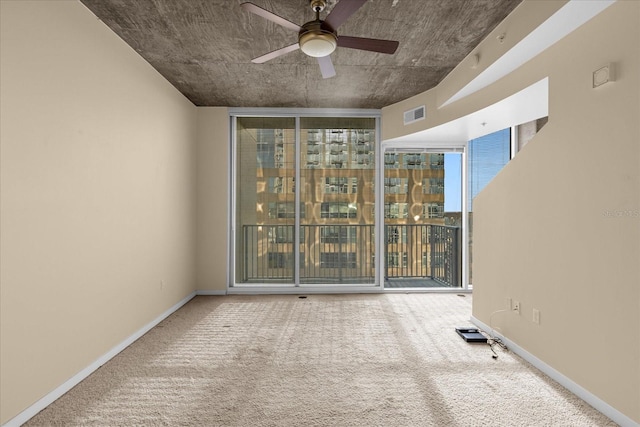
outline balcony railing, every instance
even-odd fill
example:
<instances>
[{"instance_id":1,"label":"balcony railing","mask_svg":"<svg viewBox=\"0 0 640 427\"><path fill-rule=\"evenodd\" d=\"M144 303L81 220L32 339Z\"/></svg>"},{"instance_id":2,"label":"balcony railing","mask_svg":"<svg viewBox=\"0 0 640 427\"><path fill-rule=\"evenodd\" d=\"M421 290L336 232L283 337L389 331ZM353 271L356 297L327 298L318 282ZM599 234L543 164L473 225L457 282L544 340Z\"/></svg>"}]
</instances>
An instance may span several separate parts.
<instances>
[{"instance_id":1,"label":"balcony railing","mask_svg":"<svg viewBox=\"0 0 640 427\"><path fill-rule=\"evenodd\" d=\"M428 277L440 282L443 286L454 287L460 287L460 238L459 227L428 224L426 225L385 225L385 278L417 278Z\"/></svg>"},{"instance_id":2,"label":"balcony railing","mask_svg":"<svg viewBox=\"0 0 640 427\"><path fill-rule=\"evenodd\" d=\"M375 238L373 225L301 225L297 245L294 244L294 227L290 225L244 225L241 246L237 259L242 283L292 283L294 279L294 247L298 246L300 266L300 283L373 283L375 279ZM460 233L458 227L426 224L422 225L388 225L384 227L384 240L385 262L383 274L385 278L430 278L447 287L460 287Z\"/></svg>"}]
</instances>

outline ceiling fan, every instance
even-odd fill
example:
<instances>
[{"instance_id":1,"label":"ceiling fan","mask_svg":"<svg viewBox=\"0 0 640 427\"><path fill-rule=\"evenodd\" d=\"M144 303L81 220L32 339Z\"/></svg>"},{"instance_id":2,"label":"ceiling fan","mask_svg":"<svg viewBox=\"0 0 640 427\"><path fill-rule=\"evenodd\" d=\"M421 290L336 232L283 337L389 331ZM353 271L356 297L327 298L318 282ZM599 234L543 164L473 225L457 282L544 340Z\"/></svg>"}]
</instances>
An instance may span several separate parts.
<instances>
[{"instance_id":1,"label":"ceiling fan","mask_svg":"<svg viewBox=\"0 0 640 427\"><path fill-rule=\"evenodd\" d=\"M278 49L256 58L252 59L252 63L262 63L299 49L309 56L317 58L323 78L329 78L337 75L330 55L337 47L343 47L389 54L394 54L400 43L396 41L346 36L338 36L336 29L364 4L368 0L345 0L339 1L327 16L325 20L320 20L320 12L326 8L326 0L309 0L312 9L316 15L316 19L300 26L290 21L249 2L242 3L241 7L246 11L257 15L284 27L298 32L298 42L294 44Z\"/></svg>"}]
</instances>

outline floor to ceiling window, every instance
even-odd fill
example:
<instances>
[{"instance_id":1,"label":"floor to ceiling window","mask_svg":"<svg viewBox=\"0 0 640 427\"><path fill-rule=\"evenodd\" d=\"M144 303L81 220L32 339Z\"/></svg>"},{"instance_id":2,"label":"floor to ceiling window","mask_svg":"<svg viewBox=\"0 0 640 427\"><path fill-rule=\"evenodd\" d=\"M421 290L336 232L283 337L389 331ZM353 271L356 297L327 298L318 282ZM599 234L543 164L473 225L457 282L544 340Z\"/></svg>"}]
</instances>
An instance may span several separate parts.
<instances>
[{"instance_id":1,"label":"floor to ceiling window","mask_svg":"<svg viewBox=\"0 0 640 427\"><path fill-rule=\"evenodd\" d=\"M498 173L511 159L511 128L507 128L469 141L467 150L468 154L468 232L469 256L468 260L469 270L469 285L473 283L472 279L473 275L473 200L476 196Z\"/></svg>"},{"instance_id":2,"label":"floor to ceiling window","mask_svg":"<svg viewBox=\"0 0 640 427\"><path fill-rule=\"evenodd\" d=\"M510 159L510 128L468 142L464 156L460 147L451 149L410 148L380 144L378 138L378 116L341 116L291 114L287 116L233 116L234 161L233 166L233 270L231 286L240 288L247 287L369 287L386 288L443 287L460 288L472 283L473 199ZM462 185L464 158L467 167L465 192ZM468 222L462 210L468 207ZM376 197L377 186L381 194Z\"/></svg>"},{"instance_id":3,"label":"floor to ceiling window","mask_svg":"<svg viewBox=\"0 0 640 427\"><path fill-rule=\"evenodd\" d=\"M263 117L234 117L235 151L234 278L232 285L274 286L375 285L375 197L374 188L376 164L377 117L329 117L325 116Z\"/></svg>"},{"instance_id":4,"label":"floor to ceiling window","mask_svg":"<svg viewBox=\"0 0 640 427\"><path fill-rule=\"evenodd\" d=\"M398 146L385 148L384 155L384 233L383 248L385 252L383 271L385 288L457 288L462 286L462 211L461 207L462 189L462 153L445 150L414 149Z\"/></svg>"},{"instance_id":5,"label":"floor to ceiling window","mask_svg":"<svg viewBox=\"0 0 640 427\"><path fill-rule=\"evenodd\" d=\"M295 119L291 117L240 117L235 122L236 136L235 194L236 198L235 221L236 226L235 239L235 278L240 283L262 282L267 283L293 283L295 262L294 252L294 227L296 214L295 191L295 172L296 158Z\"/></svg>"}]
</instances>

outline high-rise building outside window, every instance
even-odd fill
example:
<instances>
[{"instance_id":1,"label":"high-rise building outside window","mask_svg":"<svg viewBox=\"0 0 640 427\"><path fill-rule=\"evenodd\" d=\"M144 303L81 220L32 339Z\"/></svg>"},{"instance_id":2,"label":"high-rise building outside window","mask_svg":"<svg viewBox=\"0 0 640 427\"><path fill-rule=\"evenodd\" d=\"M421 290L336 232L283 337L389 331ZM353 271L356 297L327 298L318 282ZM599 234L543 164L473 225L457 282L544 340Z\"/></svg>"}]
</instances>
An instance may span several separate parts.
<instances>
[{"instance_id":1,"label":"high-rise building outside window","mask_svg":"<svg viewBox=\"0 0 640 427\"><path fill-rule=\"evenodd\" d=\"M443 152L386 151L379 161L376 117L264 117L234 117L234 273L232 286L254 285L375 285L377 270L381 280L431 277L450 287L460 287L458 258L460 213L445 211L447 154ZM375 207L377 200L381 205L383 223L376 224ZM376 181L382 186L380 196L376 198ZM462 155L454 152L455 158L460 165ZM376 257L377 246L383 252Z\"/></svg>"}]
</instances>

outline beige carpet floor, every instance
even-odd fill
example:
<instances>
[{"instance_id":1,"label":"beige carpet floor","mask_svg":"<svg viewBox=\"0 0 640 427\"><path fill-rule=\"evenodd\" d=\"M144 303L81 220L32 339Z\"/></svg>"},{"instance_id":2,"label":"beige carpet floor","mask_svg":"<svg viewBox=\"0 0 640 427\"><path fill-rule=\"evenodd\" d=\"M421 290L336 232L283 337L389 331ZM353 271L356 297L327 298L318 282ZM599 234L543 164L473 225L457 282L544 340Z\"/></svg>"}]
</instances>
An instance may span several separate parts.
<instances>
[{"instance_id":1,"label":"beige carpet floor","mask_svg":"<svg viewBox=\"0 0 640 427\"><path fill-rule=\"evenodd\" d=\"M471 297L451 294L388 294L380 295L311 295L303 299L296 296L254 296L196 297L26 424L30 426L519 426L615 426L613 422L512 353L498 350L499 358L494 360L487 345L467 344L454 331L455 326L470 326Z\"/></svg>"}]
</instances>

